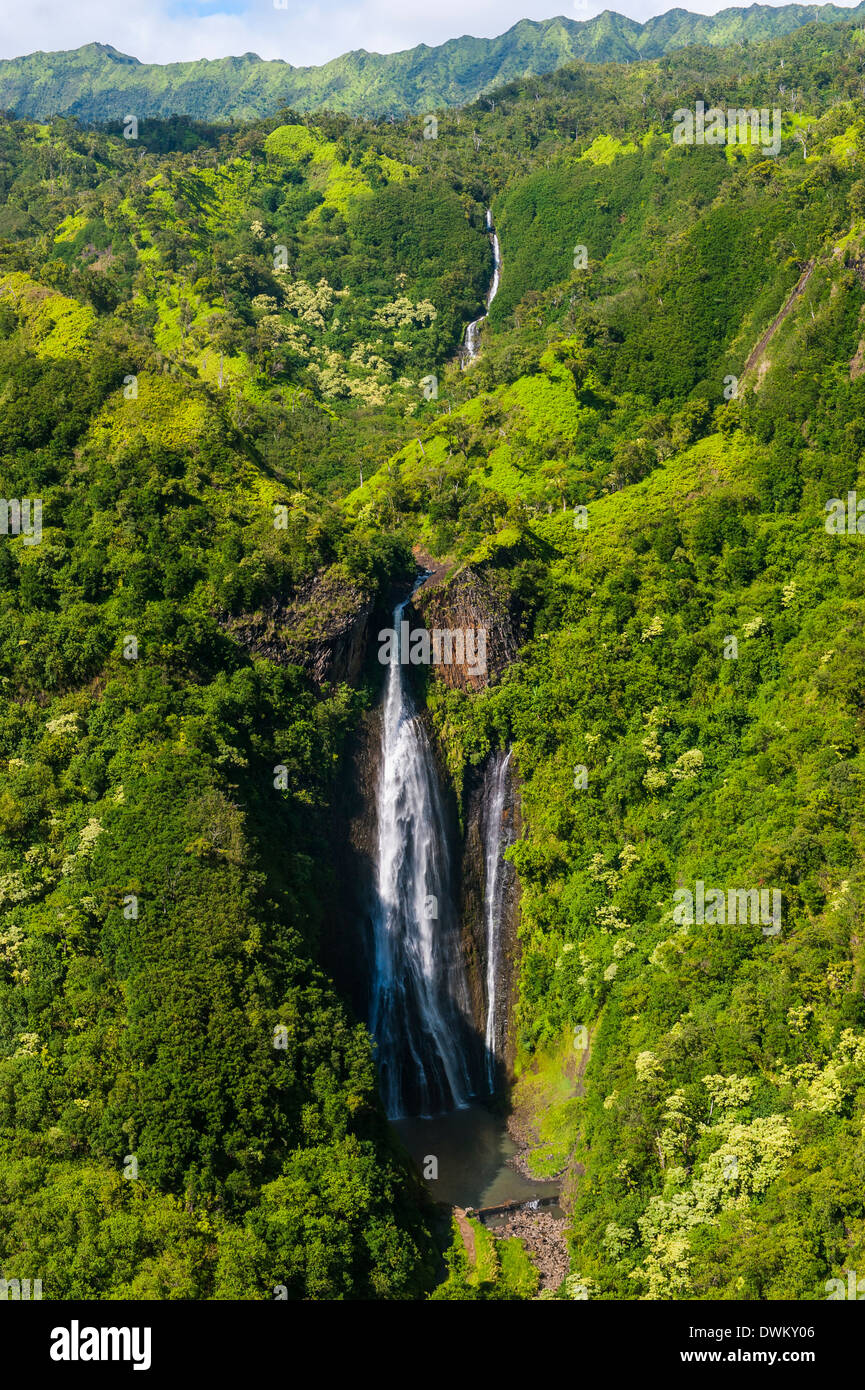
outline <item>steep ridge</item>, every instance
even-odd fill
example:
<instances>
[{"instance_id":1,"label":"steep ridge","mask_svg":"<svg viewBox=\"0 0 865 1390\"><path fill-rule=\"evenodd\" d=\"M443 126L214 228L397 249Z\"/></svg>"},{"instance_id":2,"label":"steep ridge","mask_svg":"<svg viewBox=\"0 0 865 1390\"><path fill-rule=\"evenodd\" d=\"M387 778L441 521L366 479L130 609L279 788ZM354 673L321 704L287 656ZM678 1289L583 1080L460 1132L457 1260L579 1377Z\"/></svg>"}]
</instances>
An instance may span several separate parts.
<instances>
[{"instance_id":1,"label":"steep ridge","mask_svg":"<svg viewBox=\"0 0 865 1390\"><path fill-rule=\"evenodd\" d=\"M263 60L253 53L228 58L161 65L144 63L105 44L92 43L75 50L34 54L0 61L0 107L37 119L66 113L87 121L122 121L130 110L140 119L184 114L203 120L249 120L273 114L284 106L300 112L323 109L367 116L417 114L471 102L500 85L530 75L542 75L577 60L596 63L647 60L690 45L753 42L788 33L805 24L847 21L863 12L862 6L753 5L704 16L676 8L643 24L608 10L584 22L560 16L546 21L521 20L501 36L490 39L463 36L433 48L426 45L388 55L355 51L313 68L295 68L281 60Z\"/></svg>"}]
</instances>

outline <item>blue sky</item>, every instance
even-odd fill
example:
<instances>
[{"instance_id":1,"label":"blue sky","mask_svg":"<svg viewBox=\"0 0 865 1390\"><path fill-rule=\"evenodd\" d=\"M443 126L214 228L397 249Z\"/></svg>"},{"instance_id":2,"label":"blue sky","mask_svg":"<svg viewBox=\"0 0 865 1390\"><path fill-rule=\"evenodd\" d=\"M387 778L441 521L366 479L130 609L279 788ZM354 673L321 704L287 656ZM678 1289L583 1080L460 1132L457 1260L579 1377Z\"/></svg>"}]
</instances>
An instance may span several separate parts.
<instances>
[{"instance_id":1,"label":"blue sky","mask_svg":"<svg viewBox=\"0 0 865 1390\"><path fill-rule=\"evenodd\" d=\"M321 63L354 47L386 53L424 42L433 45L465 33L489 37L503 32L520 18L545 19L560 13L579 21L608 8L641 20L674 7L654 0L623 0L622 4L598 3L593 0L453 0L286 0L286 8L275 8L283 0L71 0L26 0L12 9L7 3L0 14L0 57L11 57L41 49L50 51L76 47L92 41L107 43L144 61L163 62L255 52L265 58L282 58L296 65ZM709 0L686 0L682 7L702 13L713 13L728 6Z\"/></svg>"}]
</instances>

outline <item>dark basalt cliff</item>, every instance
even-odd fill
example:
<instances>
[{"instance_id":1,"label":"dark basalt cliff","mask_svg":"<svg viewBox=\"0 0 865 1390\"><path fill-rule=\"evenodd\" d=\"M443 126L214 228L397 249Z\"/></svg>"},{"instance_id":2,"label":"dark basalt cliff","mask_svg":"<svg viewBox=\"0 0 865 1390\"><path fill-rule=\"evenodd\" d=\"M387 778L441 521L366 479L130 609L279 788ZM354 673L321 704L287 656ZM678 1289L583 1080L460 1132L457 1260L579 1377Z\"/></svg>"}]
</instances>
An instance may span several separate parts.
<instances>
[{"instance_id":1,"label":"dark basalt cliff","mask_svg":"<svg viewBox=\"0 0 865 1390\"><path fill-rule=\"evenodd\" d=\"M492 793L495 758L491 755L480 767L469 770L465 785L465 836L461 848L461 882L460 913L474 1020L480 1035L484 1036L487 1011L487 933L485 915L486 873L486 849L491 829ZM496 1090L512 1079L515 1050L514 1008L519 954L519 882L513 866L506 860L500 865L500 960L496 989L498 1001L495 1048L499 1063ZM514 843L521 833L520 805L518 780L511 763L507 773L506 794L502 818L502 838L508 844Z\"/></svg>"},{"instance_id":2,"label":"dark basalt cliff","mask_svg":"<svg viewBox=\"0 0 865 1390\"><path fill-rule=\"evenodd\" d=\"M518 654L517 625L509 607L504 577L467 566L444 583L419 589L413 600L413 607L418 617L430 631L435 629L464 633L470 629L475 635L482 629L485 633L485 671L476 671L469 660L438 664L435 671L448 686L466 691L482 689L497 680Z\"/></svg>"},{"instance_id":3,"label":"dark basalt cliff","mask_svg":"<svg viewBox=\"0 0 865 1390\"><path fill-rule=\"evenodd\" d=\"M378 829L377 792L381 769L381 711L377 702L363 717L350 740L332 802L330 839L332 870L320 945L322 964L358 1018L368 1019L374 969L373 924ZM291 597L226 623L250 651L283 664L300 664L318 685L337 681L358 682L365 673L385 671L375 660L375 638L379 620L387 610L332 569L321 573ZM481 1042L485 1033L487 1006L486 850L490 828L494 755L467 773L463 792L462 823L466 830L460 834L457 800L441 760L437 758L444 795L445 831L451 850L474 1027ZM419 588L406 615L414 627L487 630L487 672L473 676L467 662L436 666L436 674L453 688L473 691L498 678L517 652L517 626L493 577L468 567L450 579ZM496 1087L501 1090L512 1076L514 1051L513 1006L518 960L519 884L512 866L505 862L500 869L501 952L497 994L499 1001L496 1052L501 1061ZM519 791L513 767L508 774L502 829L508 844L520 834ZM423 712L432 741L435 748L435 734Z\"/></svg>"},{"instance_id":4,"label":"dark basalt cliff","mask_svg":"<svg viewBox=\"0 0 865 1390\"><path fill-rule=\"evenodd\" d=\"M347 579L337 567L321 571L286 599L274 597L255 612L225 619L222 625L254 655L267 658L278 664L292 664L302 666L317 685L357 681L365 663L375 597Z\"/></svg>"},{"instance_id":5,"label":"dark basalt cliff","mask_svg":"<svg viewBox=\"0 0 865 1390\"><path fill-rule=\"evenodd\" d=\"M365 715L352 738L332 803L331 836L332 884L322 948L323 964L343 997L349 1000L357 1018L368 1019L374 967L374 942L372 916L374 910L377 843L378 837L377 792L381 769L381 709L377 706Z\"/></svg>"},{"instance_id":6,"label":"dark basalt cliff","mask_svg":"<svg viewBox=\"0 0 865 1390\"><path fill-rule=\"evenodd\" d=\"M376 796L381 769L381 722L378 707L366 715L354 736L333 805L332 834L333 876L322 949L324 966L359 1018L368 1018L374 965L372 914L374 910L378 826ZM494 756L467 773L464 791L464 836L459 833L454 792L446 782L443 786L447 836L451 850L463 949L475 1034L483 1042L487 1012L486 852L491 826ZM500 964L496 984L497 1000L496 1055L500 1059L495 1088L501 1091L512 1078L515 1049L514 1009L519 957L519 883L512 865L504 860L499 869ZM518 778L511 767L508 772L506 796L502 819L502 836L508 845L520 837L521 825Z\"/></svg>"}]
</instances>

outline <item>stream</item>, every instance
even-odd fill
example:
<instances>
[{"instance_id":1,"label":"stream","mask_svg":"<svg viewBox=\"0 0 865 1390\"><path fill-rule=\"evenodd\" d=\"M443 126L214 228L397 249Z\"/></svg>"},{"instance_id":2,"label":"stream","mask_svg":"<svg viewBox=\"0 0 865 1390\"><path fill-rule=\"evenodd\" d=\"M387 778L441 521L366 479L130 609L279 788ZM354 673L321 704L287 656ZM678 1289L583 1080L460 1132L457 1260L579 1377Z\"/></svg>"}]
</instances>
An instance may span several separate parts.
<instances>
[{"instance_id":1,"label":"stream","mask_svg":"<svg viewBox=\"0 0 865 1390\"><path fill-rule=\"evenodd\" d=\"M491 208L486 210L486 224L493 250L494 266L492 279L486 297L484 314L469 323L465 331L463 347L461 351L461 362L464 369L477 358L480 346L480 330L489 313L490 308L500 286L501 280L502 260L499 240L493 226Z\"/></svg>"},{"instance_id":2,"label":"stream","mask_svg":"<svg viewBox=\"0 0 865 1390\"><path fill-rule=\"evenodd\" d=\"M401 626L411 596L393 611L393 629L400 637L391 656L384 692L377 812L376 908L373 919L375 959L370 1027L376 1040L380 1086L387 1113L422 1173L430 1154L437 1159L438 1175L428 1183L438 1201L464 1206L483 1207L550 1196L555 1186L526 1179L507 1162L516 1151L503 1118L482 1104L496 1089L496 1069L503 1032L499 983L501 957L502 859L509 840L502 822L511 752L497 752L491 760L490 808L484 828L484 903L486 1020L482 1041L473 1028L467 977L461 949L457 893L447 838L442 791L431 747L415 706L400 656ZM463 369L478 357L481 329L501 283L502 258L490 208L485 217L495 262L482 316L467 324L460 356Z\"/></svg>"}]
</instances>

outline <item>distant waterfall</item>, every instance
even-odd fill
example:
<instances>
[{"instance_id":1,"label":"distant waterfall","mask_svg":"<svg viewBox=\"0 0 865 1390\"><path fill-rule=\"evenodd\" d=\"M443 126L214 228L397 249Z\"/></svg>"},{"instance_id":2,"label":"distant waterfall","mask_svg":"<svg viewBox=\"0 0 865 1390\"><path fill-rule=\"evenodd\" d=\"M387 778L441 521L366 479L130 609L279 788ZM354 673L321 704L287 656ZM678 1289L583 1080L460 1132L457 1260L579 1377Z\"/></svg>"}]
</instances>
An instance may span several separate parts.
<instances>
[{"instance_id":1,"label":"distant waterfall","mask_svg":"<svg viewBox=\"0 0 865 1390\"><path fill-rule=\"evenodd\" d=\"M487 1084L491 1094L495 1088L498 987L501 959L501 928L503 885L503 853L508 841L503 824L511 751L497 754L493 768L485 831L485 889L484 914L487 955L486 983L487 1007L485 1043Z\"/></svg>"},{"instance_id":2,"label":"distant waterfall","mask_svg":"<svg viewBox=\"0 0 865 1390\"><path fill-rule=\"evenodd\" d=\"M397 646L387 673L381 740L382 761L378 797L377 901L373 919L375 955L371 1028L377 1043L381 1092L388 1115L432 1114L467 1105L473 1093L469 995L460 944L441 794L430 743L414 709ZM408 599L393 612L393 628L398 635Z\"/></svg>"},{"instance_id":3,"label":"distant waterfall","mask_svg":"<svg viewBox=\"0 0 865 1390\"><path fill-rule=\"evenodd\" d=\"M464 368L477 357L479 351L480 329L489 312L491 306L500 286L502 261L499 241L493 226L491 209L486 210L486 224L492 245L494 260L493 276L487 293L485 313L477 319L469 323L466 327L462 355Z\"/></svg>"}]
</instances>

